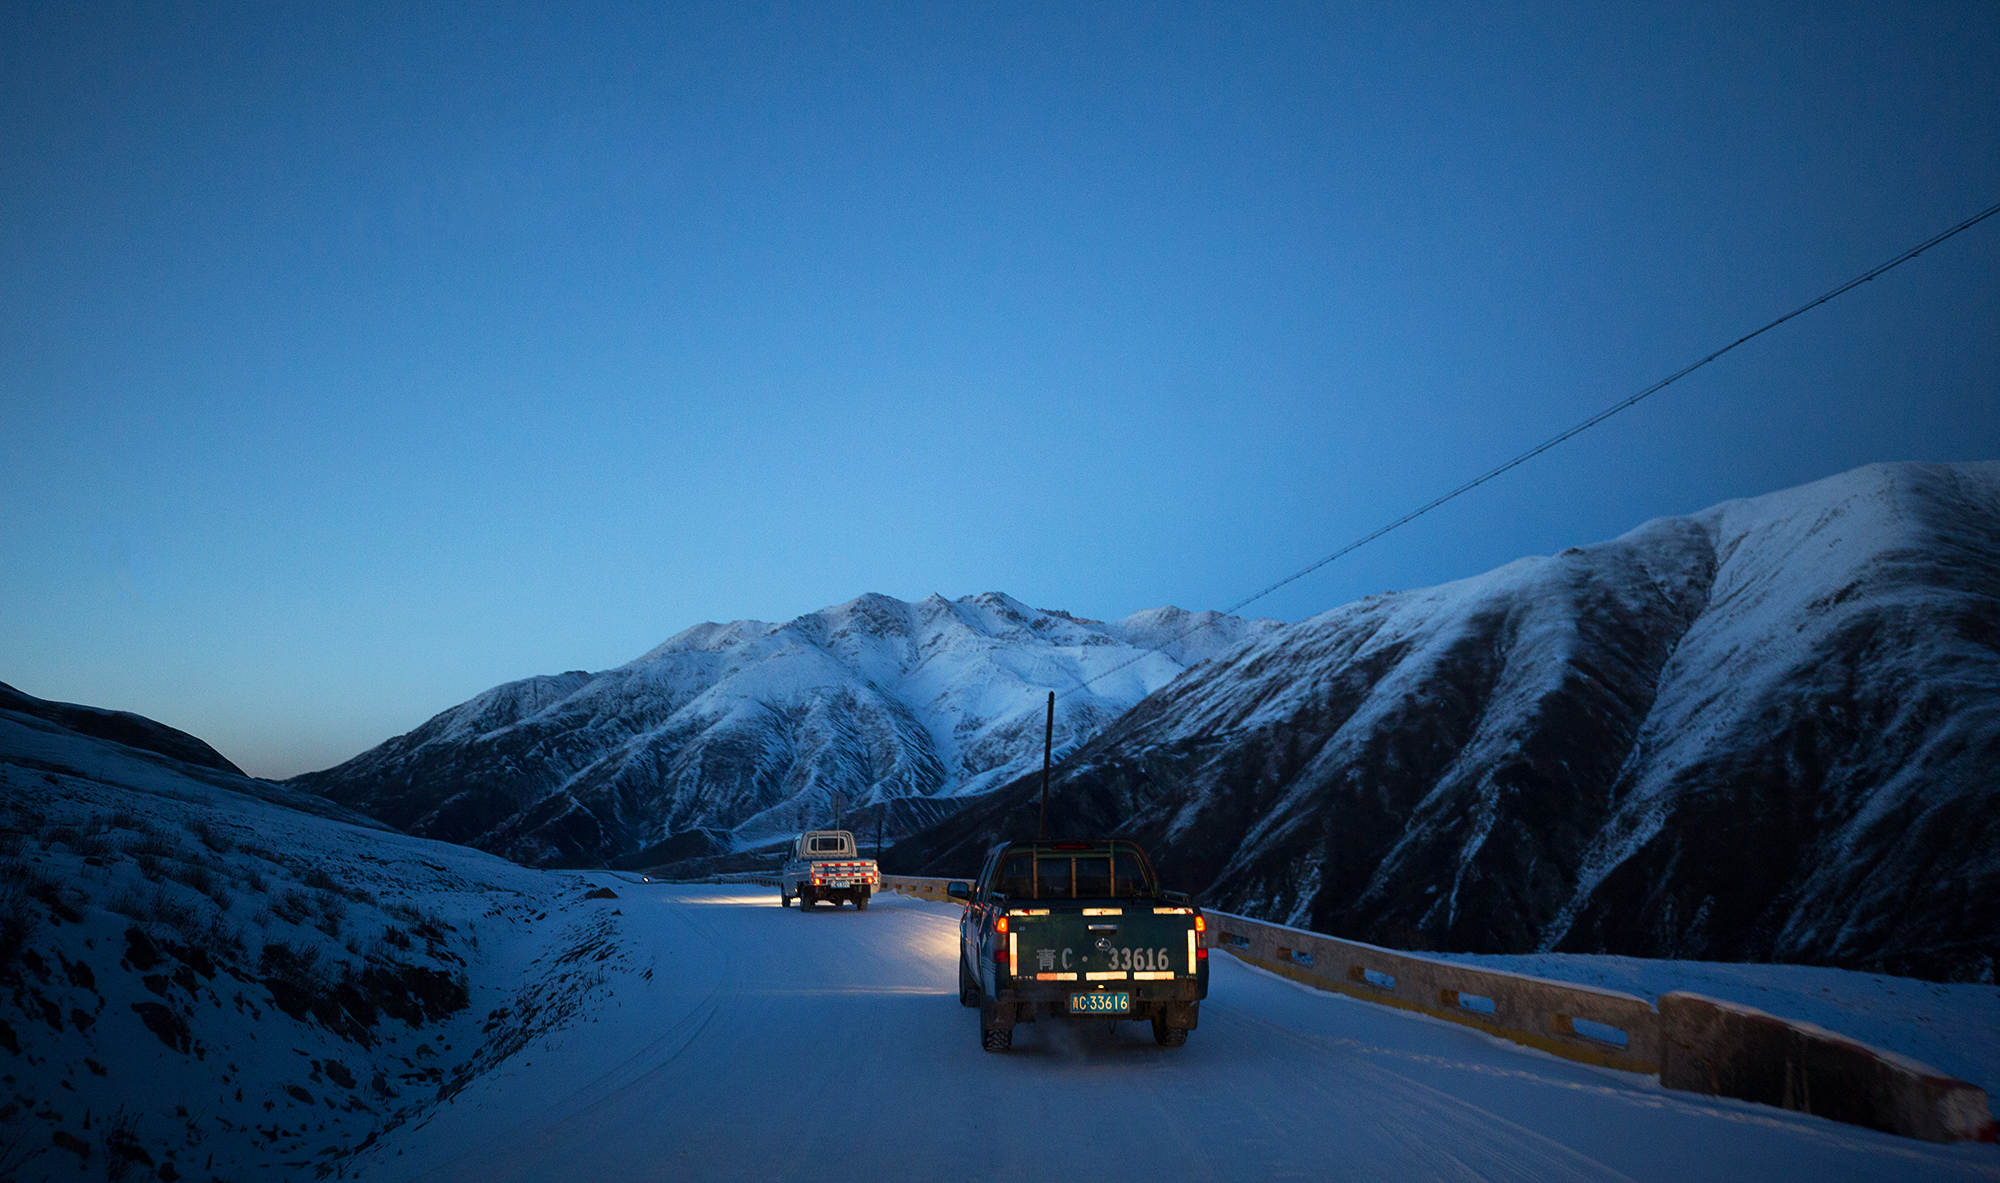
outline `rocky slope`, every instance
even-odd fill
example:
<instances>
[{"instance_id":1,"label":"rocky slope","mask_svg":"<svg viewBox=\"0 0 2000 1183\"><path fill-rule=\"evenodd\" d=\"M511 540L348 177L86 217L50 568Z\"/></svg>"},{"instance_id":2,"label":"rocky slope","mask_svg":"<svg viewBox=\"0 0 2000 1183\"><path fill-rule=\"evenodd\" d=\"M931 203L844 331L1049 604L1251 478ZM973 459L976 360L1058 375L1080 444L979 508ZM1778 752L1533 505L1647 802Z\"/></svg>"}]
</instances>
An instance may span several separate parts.
<instances>
[{"instance_id":1,"label":"rocky slope","mask_svg":"<svg viewBox=\"0 0 2000 1183\"><path fill-rule=\"evenodd\" d=\"M575 877L525 869L476 850L404 836L318 797L238 775L198 739L138 716L9 694L0 697L0 1179L320 1179L350 1175L384 1135L419 1128L465 1086L590 1012L608 984L652 967L627 964L616 908Z\"/></svg>"},{"instance_id":2,"label":"rocky slope","mask_svg":"<svg viewBox=\"0 0 2000 1183\"><path fill-rule=\"evenodd\" d=\"M913 604L873 594L781 624L750 621L695 626L616 670L537 677L497 687L337 767L288 781L422 836L469 844L534 865L597 866L621 858L647 864L749 846L831 820L836 796L851 827L896 837L949 814L957 797L981 793L1039 763L1044 695L1121 667L1070 698L1058 722L1058 750L1078 744L1193 663L1278 625L1166 608L1107 623L1032 608L991 593L950 601L936 595Z\"/></svg>"},{"instance_id":3,"label":"rocky slope","mask_svg":"<svg viewBox=\"0 0 2000 1183\"><path fill-rule=\"evenodd\" d=\"M1874 465L1796 489L1651 522L1608 543L1526 560L1444 587L1376 596L1252 639L1156 693L1063 762L1054 814L1066 830L1120 831L1148 842L1166 873L1216 905L1386 945L1474 952L1567 951L1866 967L1933 977L1991 980L2000 934L2000 463ZM966 874L993 839L1031 835L1036 783L1025 777L889 852L901 871Z\"/></svg>"}]
</instances>

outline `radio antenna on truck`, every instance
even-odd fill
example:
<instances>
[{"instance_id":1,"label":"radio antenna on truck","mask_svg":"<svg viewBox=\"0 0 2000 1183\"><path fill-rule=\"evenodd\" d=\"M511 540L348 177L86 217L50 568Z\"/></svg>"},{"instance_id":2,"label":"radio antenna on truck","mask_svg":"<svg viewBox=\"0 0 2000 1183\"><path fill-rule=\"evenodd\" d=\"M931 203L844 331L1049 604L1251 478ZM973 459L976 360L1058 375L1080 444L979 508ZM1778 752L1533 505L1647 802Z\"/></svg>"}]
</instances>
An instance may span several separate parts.
<instances>
[{"instance_id":1,"label":"radio antenna on truck","mask_svg":"<svg viewBox=\"0 0 2000 1183\"><path fill-rule=\"evenodd\" d=\"M1055 693L1052 689L1048 694L1045 730L1045 744L1041 791L1040 814L1038 829L1038 842L1046 839L1049 775L1052 750L1053 719L1055 706Z\"/></svg>"}]
</instances>

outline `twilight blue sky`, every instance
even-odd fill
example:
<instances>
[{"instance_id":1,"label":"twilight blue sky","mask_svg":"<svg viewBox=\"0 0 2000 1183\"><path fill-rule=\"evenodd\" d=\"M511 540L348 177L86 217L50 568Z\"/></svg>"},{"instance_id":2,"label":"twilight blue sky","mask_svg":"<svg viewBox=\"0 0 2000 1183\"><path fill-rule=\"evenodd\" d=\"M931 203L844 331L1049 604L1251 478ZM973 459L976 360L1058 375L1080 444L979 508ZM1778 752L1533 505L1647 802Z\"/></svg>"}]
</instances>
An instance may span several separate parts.
<instances>
[{"instance_id":1,"label":"twilight blue sky","mask_svg":"<svg viewBox=\"0 0 2000 1183\"><path fill-rule=\"evenodd\" d=\"M872 4L664 6L10 4L0 13L0 678L33 694L138 711L199 734L254 772L277 776L335 763L503 679L620 663L699 620L783 619L872 590L905 598L995 590L1090 617L1226 604L2000 198L2000 5L1583 5L1504 12L1485 5ZM2000 458L2000 218L1740 351L1594 432L1256 606L1293 620L1381 589L1426 585L1877 460Z\"/></svg>"}]
</instances>

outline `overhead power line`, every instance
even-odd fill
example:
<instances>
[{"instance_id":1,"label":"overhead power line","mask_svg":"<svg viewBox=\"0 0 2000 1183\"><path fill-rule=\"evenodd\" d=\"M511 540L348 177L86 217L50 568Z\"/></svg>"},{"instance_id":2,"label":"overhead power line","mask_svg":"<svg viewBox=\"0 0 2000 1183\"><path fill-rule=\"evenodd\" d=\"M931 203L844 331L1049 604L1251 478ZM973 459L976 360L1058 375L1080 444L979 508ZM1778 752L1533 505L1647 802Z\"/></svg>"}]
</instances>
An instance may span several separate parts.
<instances>
[{"instance_id":1,"label":"overhead power line","mask_svg":"<svg viewBox=\"0 0 2000 1183\"><path fill-rule=\"evenodd\" d=\"M1812 300L1721 347L1642 390L1611 405L1550 438L1223 609L1222 615L1230 615L1513 469L1627 409L1753 339L1816 308L1910 260L2000 212L2000 204L1995 204ZM1149 653L1142 653L1085 680L1062 694L1063 698L1144 659ZM1180 641L1207 626L1205 622L1192 625L1168 638L1161 647Z\"/></svg>"}]
</instances>

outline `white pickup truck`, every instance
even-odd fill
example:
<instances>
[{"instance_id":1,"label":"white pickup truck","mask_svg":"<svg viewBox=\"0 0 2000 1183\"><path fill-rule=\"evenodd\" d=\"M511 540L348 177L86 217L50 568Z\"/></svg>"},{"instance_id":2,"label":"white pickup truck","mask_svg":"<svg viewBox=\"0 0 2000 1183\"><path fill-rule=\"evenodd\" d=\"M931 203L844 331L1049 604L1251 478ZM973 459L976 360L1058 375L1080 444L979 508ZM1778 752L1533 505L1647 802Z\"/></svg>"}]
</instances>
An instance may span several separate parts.
<instances>
[{"instance_id":1,"label":"white pickup truck","mask_svg":"<svg viewBox=\"0 0 2000 1183\"><path fill-rule=\"evenodd\" d=\"M860 859L853 834L843 830L819 830L802 833L794 842L780 876L781 906L789 906L795 899L803 912L822 900L830 901L837 907L843 899L852 902L857 909L866 910L870 897L880 880L875 859Z\"/></svg>"}]
</instances>

